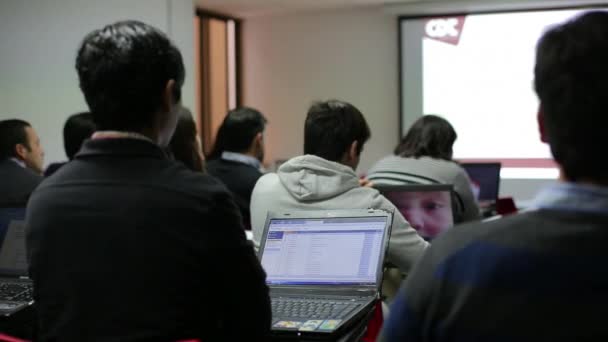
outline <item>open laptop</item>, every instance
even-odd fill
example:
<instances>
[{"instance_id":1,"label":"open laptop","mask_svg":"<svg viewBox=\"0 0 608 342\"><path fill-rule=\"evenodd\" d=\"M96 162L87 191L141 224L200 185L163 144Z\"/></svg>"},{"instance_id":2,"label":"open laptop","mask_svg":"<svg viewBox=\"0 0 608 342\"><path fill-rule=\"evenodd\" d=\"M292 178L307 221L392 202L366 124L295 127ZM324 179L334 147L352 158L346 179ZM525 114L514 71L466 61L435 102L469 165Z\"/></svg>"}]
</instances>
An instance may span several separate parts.
<instances>
[{"instance_id":1,"label":"open laptop","mask_svg":"<svg viewBox=\"0 0 608 342\"><path fill-rule=\"evenodd\" d=\"M477 200L482 204L486 203L491 204L495 203L498 197L499 193L501 163L497 162L492 163L462 163L461 165L465 170L473 183L473 185L478 187L478 191Z\"/></svg>"},{"instance_id":2,"label":"open laptop","mask_svg":"<svg viewBox=\"0 0 608 342\"><path fill-rule=\"evenodd\" d=\"M382 278L382 270L392 223L392 214L382 210L353 209L280 213L269 213L261 241L259 257L266 272L272 303L272 336L331 340L339 336L371 308L377 300Z\"/></svg>"},{"instance_id":3,"label":"open laptop","mask_svg":"<svg viewBox=\"0 0 608 342\"><path fill-rule=\"evenodd\" d=\"M33 304L32 289L32 284L27 275L27 263L25 239L25 208L0 208L0 316L7 317Z\"/></svg>"},{"instance_id":4,"label":"open laptop","mask_svg":"<svg viewBox=\"0 0 608 342\"><path fill-rule=\"evenodd\" d=\"M457 209L459 207L458 198L453 191L453 186L450 184L415 184L393 185L377 185L373 186L378 190L389 200L394 204L404 217L417 232L422 237L427 240L431 240L440 234L448 230L454 226Z\"/></svg>"}]
</instances>

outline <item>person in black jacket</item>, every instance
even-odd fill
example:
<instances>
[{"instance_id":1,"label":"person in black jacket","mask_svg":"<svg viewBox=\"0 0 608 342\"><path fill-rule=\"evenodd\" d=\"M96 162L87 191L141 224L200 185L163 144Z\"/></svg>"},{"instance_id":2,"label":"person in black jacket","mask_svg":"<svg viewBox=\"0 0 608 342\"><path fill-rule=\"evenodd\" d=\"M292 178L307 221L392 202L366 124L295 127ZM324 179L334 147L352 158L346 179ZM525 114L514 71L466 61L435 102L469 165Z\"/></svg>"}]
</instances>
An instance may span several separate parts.
<instances>
[{"instance_id":1,"label":"person in black jacket","mask_svg":"<svg viewBox=\"0 0 608 342\"><path fill-rule=\"evenodd\" d=\"M218 131L213 150L206 165L207 172L222 181L233 194L243 217L243 222L246 228L250 230L250 202L253 189L258 179L263 175L261 170L264 157L264 143L263 134L267 120L260 112L252 108L242 107L228 112Z\"/></svg>"},{"instance_id":2,"label":"person in black jacket","mask_svg":"<svg viewBox=\"0 0 608 342\"><path fill-rule=\"evenodd\" d=\"M34 284L34 295L38 311L38 341L173 341L196 338L205 341L260 341L269 332L271 314L265 274L251 247L247 244L237 208L225 187L212 178L168 159L164 153L175 128L185 72L180 52L162 32L146 24L135 21L122 21L92 32L86 36L78 51L76 64L80 85L98 130L71 162L41 184L31 197L26 219L29 271Z\"/></svg>"},{"instance_id":3,"label":"person in black jacket","mask_svg":"<svg viewBox=\"0 0 608 342\"><path fill-rule=\"evenodd\" d=\"M36 132L28 122L18 119L0 120L0 207L6 207L13 206L20 207L25 206L32 192L39 184L42 180L41 176L43 165L44 152L40 144L40 140Z\"/></svg>"}]
</instances>

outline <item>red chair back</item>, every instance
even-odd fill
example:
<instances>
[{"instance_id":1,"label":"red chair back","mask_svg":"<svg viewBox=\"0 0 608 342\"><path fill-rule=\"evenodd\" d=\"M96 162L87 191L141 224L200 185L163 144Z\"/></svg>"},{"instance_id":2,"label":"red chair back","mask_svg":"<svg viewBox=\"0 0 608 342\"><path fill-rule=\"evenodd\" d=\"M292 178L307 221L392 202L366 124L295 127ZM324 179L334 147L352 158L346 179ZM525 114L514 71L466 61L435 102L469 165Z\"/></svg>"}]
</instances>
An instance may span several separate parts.
<instances>
[{"instance_id":1,"label":"red chair back","mask_svg":"<svg viewBox=\"0 0 608 342\"><path fill-rule=\"evenodd\" d=\"M362 339L363 342L375 342L378 337L380 331L382 327L383 323L382 303L381 301L377 301L374 311L371 318L368 323L366 333Z\"/></svg>"},{"instance_id":2,"label":"red chair back","mask_svg":"<svg viewBox=\"0 0 608 342\"><path fill-rule=\"evenodd\" d=\"M497 214L502 215L507 215L512 214L517 212L517 209L515 205L514 201L512 197L507 197L505 198L499 198L496 202L496 210Z\"/></svg>"},{"instance_id":3,"label":"red chair back","mask_svg":"<svg viewBox=\"0 0 608 342\"><path fill-rule=\"evenodd\" d=\"M5 333L0 333L0 342L31 342L26 340L20 339L9 335L3 334Z\"/></svg>"}]
</instances>

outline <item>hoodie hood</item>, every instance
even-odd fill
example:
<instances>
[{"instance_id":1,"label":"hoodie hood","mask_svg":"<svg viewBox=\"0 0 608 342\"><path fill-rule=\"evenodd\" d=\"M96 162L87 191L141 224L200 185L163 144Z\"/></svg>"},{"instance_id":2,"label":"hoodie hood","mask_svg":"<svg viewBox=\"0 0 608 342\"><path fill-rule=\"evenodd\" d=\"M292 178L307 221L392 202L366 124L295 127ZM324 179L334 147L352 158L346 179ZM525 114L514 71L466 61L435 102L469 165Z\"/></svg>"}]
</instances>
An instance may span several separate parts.
<instances>
[{"instance_id":1,"label":"hoodie hood","mask_svg":"<svg viewBox=\"0 0 608 342\"><path fill-rule=\"evenodd\" d=\"M312 155L305 155L290 159L279 168L277 172L279 179L288 192L299 201L315 201L324 200L341 194L353 188L359 187L358 178L353 169L348 166L334 162Z\"/></svg>"}]
</instances>

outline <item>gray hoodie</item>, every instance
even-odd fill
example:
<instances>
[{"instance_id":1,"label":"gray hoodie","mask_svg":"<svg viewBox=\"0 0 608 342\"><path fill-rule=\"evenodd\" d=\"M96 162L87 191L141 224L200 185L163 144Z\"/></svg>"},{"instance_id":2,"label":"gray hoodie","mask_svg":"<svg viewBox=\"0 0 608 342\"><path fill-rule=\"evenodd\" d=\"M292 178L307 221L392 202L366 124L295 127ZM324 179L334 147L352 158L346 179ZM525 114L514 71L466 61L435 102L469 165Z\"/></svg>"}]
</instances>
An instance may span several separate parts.
<instances>
[{"instance_id":1,"label":"gray hoodie","mask_svg":"<svg viewBox=\"0 0 608 342\"><path fill-rule=\"evenodd\" d=\"M424 251L428 245L407 222L391 202L374 189L360 186L357 176L352 168L312 155L305 155L290 159L279 168L278 173L266 174L258 180L252 194L251 201L251 222L254 244L258 249L268 211L279 212L301 210L350 209L356 208L363 209L369 208L390 210L394 212L392 231L389 243L388 260L399 268L403 272L407 273Z\"/></svg>"}]
</instances>

